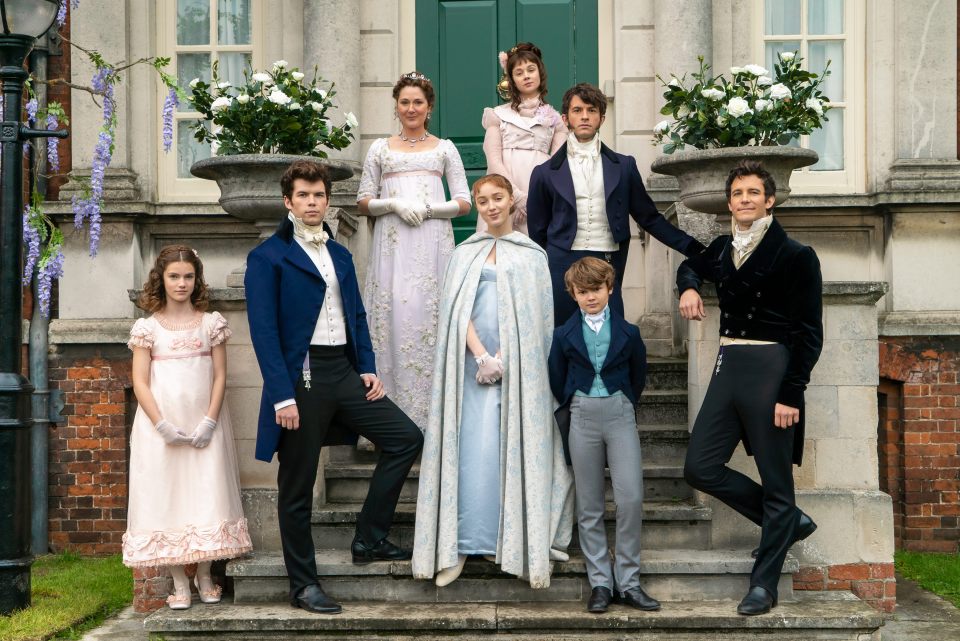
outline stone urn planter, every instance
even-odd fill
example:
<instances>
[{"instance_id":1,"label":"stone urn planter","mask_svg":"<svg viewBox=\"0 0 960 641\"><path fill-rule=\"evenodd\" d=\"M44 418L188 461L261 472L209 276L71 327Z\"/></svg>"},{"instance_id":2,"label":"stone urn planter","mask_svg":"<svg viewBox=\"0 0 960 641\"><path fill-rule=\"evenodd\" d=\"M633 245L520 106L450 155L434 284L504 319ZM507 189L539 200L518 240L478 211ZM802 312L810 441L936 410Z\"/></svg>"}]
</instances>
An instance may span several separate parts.
<instances>
[{"instance_id":1,"label":"stone urn planter","mask_svg":"<svg viewBox=\"0 0 960 641\"><path fill-rule=\"evenodd\" d=\"M272 235L280 221L287 215L280 188L280 179L283 173L292 162L302 159L312 160L328 166L333 182L353 177L353 167L347 163L307 156L272 154L238 154L240 155L216 156L198 161L191 166L191 173L197 177L216 181L221 193L218 203L226 212L240 220L252 222L260 232L259 243ZM227 286L232 287L242 287L246 263L227 276Z\"/></svg>"},{"instance_id":2,"label":"stone urn planter","mask_svg":"<svg viewBox=\"0 0 960 641\"><path fill-rule=\"evenodd\" d=\"M775 207L785 201L790 195L789 181L793 170L814 164L818 161L818 154L813 150L787 146L745 146L702 150L692 149L658 157L651 165L652 170L660 174L675 176L679 182L680 200L684 206L695 211L716 215L729 213L725 191L725 181L729 172L737 162L746 158L761 161L774 178L777 188Z\"/></svg>"}]
</instances>

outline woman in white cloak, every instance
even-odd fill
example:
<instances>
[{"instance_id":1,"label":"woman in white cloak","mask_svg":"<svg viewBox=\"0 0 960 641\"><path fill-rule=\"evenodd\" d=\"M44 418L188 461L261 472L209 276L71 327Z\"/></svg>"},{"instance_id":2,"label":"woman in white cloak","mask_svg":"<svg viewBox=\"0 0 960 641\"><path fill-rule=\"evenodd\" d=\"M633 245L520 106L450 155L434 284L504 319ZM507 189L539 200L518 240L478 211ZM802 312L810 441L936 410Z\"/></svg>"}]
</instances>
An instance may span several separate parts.
<instances>
[{"instance_id":1,"label":"woman in white cloak","mask_svg":"<svg viewBox=\"0 0 960 641\"><path fill-rule=\"evenodd\" d=\"M526 236L511 229L513 201L510 181L493 173L476 180L473 191L478 210L487 225L487 231L475 234L456 247L445 274L441 299L431 402L420 471L412 574L418 578L436 578L437 585L447 585L458 577L468 555L482 555L499 564L503 571L527 579L534 589L550 585L551 561L566 560L573 524L573 484L553 417L554 403L548 382L547 361L553 329L552 295L546 253Z\"/></svg>"}]
</instances>

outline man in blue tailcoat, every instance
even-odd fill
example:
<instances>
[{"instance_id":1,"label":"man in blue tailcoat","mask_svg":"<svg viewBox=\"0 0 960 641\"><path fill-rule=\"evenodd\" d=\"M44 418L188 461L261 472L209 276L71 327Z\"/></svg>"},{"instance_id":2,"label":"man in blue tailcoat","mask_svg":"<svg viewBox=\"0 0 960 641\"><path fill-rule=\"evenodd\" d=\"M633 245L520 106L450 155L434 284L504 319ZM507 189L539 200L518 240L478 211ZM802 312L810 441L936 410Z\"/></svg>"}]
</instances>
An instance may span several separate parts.
<instances>
[{"instance_id":1,"label":"man in blue tailcoat","mask_svg":"<svg viewBox=\"0 0 960 641\"><path fill-rule=\"evenodd\" d=\"M668 222L659 212L646 192L634 158L616 153L600 142L599 129L605 118L607 98L598 88L582 82L567 90L562 101L562 117L570 131L567 142L547 161L533 169L527 201L529 237L547 251L555 304L555 326L561 326L577 308L576 302L565 291L564 274L573 263L586 256L597 257L612 265L617 273L610 304L620 315L624 313L621 287L630 239L629 217L661 242L688 257L698 254L705 248L702 244Z\"/></svg>"},{"instance_id":2,"label":"man in blue tailcoat","mask_svg":"<svg viewBox=\"0 0 960 641\"><path fill-rule=\"evenodd\" d=\"M385 394L376 373L375 360L354 266L349 251L331 238L323 219L329 204L331 180L325 167L313 161L296 161L280 179L284 202L290 213L272 236L249 253L245 278L248 315L251 337L264 381L255 457L268 463L276 452L278 460L278 510L281 539L293 606L320 613L340 613L341 606L324 593L318 582L311 522L313 491L321 448L326 445L355 444L359 434L365 436L382 451L360 514L352 547L353 563L363 564L376 560L406 560L412 555L387 539L403 483L424 442L420 430Z\"/></svg>"}]
</instances>

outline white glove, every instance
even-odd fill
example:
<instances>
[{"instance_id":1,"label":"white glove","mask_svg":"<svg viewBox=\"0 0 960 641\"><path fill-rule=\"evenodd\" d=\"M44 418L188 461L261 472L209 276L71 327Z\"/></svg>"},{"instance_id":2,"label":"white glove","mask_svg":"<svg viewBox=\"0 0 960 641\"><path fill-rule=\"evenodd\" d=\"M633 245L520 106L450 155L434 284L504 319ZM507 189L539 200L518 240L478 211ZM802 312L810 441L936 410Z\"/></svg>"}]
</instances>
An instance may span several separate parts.
<instances>
[{"instance_id":1,"label":"white glove","mask_svg":"<svg viewBox=\"0 0 960 641\"><path fill-rule=\"evenodd\" d=\"M380 216L390 212L395 213L407 224L413 226L418 226L422 223L423 217L421 213L419 216L415 209L416 205L403 199L395 198L388 198L384 199L373 199L369 201L368 206L371 215L376 216ZM425 212L425 205L422 210Z\"/></svg>"},{"instance_id":2,"label":"white glove","mask_svg":"<svg viewBox=\"0 0 960 641\"><path fill-rule=\"evenodd\" d=\"M186 442L190 442L190 437L188 437L178 428L163 418L155 424L155 428L167 445L179 444Z\"/></svg>"},{"instance_id":3,"label":"white glove","mask_svg":"<svg viewBox=\"0 0 960 641\"><path fill-rule=\"evenodd\" d=\"M476 375L477 382L481 384L492 384L500 380L504 372L503 364L501 358L493 357L486 352L475 359L478 366L478 371Z\"/></svg>"},{"instance_id":4,"label":"white glove","mask_svg":"<svg viewBox=\"0 0 960 641\"><path fill-rule=\"evenodd\" d=\"M217 423L214 419L204 416L193 433L191 443L195 448L204 448L211 440Z\"/></svg>"},{"instance_id":5,"label":"white glove","mask_svg":"<svg viewBox=\"0 0 960 641\"><path fill-rule=\"evenodd\" d=\"M450 200L442 203L432 204L427 210L425 218L446 219L451 219L457 217L460 213L460 205L458 201L454 200Z\"/></svg>"}]
</instances>

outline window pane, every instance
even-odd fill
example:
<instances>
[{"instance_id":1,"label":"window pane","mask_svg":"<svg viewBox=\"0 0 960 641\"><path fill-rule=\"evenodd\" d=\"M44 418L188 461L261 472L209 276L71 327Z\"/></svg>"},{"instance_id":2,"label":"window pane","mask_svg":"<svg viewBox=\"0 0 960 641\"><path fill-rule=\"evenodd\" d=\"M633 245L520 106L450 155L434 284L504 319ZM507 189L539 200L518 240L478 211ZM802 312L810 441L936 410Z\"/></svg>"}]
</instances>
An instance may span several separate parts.
<instances>
[{"instance_id":1,"label":"window pane","mask_svg":"<svg viewBox=\"0 0 960 641\"><path fill-rule=\"evenodd\" d=\"M814 35L839 34L844 32L844 21L843 8L844 0L809 0L808 13L808 33Z\"/></svg>"},{"instance_id":2,"label":"window pane","mask_svg":"<svg viewBox=\"0 0 960 641\"><path fill-rule=\"evenodd\" d=\"M252 21L250 0L218 0L218 42L222 45L251 44L251 27Z\"/></svg>"},{"instance_id":3,"label":"window pane","mask_svg":"<svg viewBox=\"0 0 960 641\"><path fill-rule=\"evenodd\" d=\"M801 0L765 0L765 35L801 34Z\"/></svg>"},{"instance_id":4,"label":"window pane","mask_svg":"<svg viewBox=\"0 0 960 641\"><path fill-rule=\"evenodd\" d=\"M800 45L800 41L768 41L765 45L765 62L764 66L770 71L770 76L774 78L775 72L775 64L779 63L779 54L785 52L797 52L799 56Z\"/></svg>"},{"instance_id":5,"label":"window pane","mask_svg":"<svg viewBox=\"0 0 960 641\"><path fill-rule=\"evenodd\" d=\"M178 178L193 178L189 168L194 162L211 156L209 144L200 142L195 139L191 126L195 122L192 120L177 120L177 148Z\"/></svg>"},{"instance_id":6,"label":"window pane","mask_svg":"<svg viewBox=\"0 0 960 641\"><path fill-rule=\"evenodd\" d=\"M821 86L821 89L830 100L836 102L845 102L844 91L844 41L810 41L809 46L809 55L807 69L814 73L820 74L830 60L830 74Z\"/></svg>"},{"instance_id":7,"label":"window pane","mask_svg":"<svg viewBox=\"0 0 960 641\"><path fill-rule=\"evenodd\" d=\"M200 54L177 54L176 58L177 68L177 79L179 86L183 88L189 94L189 84L192 79L199 78L205 81L209 81L211 76L211 63L210 54L206 53ZM191 111L190 106L183 100L178 108L178 111Z\"/></svg>"},{"instance_id":8,"label":"window pane","mask_svg":"<svg viewBox=\"0 0 960 641\"><path fill-rule=\"evenodd\" d=\"M844 170L843 150L844 124L844 109L836 108L829 111L826 115L830 120L824 122L823 128L813 131L809 137L810 147L819 153L820 161L811 167L811 171Z\"/></svg>"},{"instance_id":9,"label":"window pane","mask_svg":"<svg viewBox=\"0 0 960 641\"><path fill-rule=\"evenodd\" d=\"M210 29L209 0L177 0L177 44L182 45L205 45L209 44Z\"/></svg>"},{"instance_id":10,"label":"window pane","mask_svg":"<svg viewBox=\"0 0 960 641\"><path fill-rule=\"evenodd\" d=\"M218 55L219 65L219 74L221 81L226 80L230 82L234 87L244 84L244 71L251 73L251 53L222 53Z\"/></svg>"}]
</instances>

